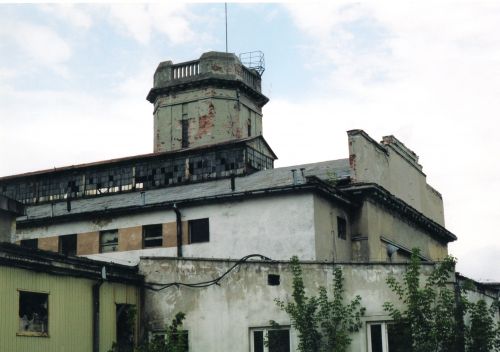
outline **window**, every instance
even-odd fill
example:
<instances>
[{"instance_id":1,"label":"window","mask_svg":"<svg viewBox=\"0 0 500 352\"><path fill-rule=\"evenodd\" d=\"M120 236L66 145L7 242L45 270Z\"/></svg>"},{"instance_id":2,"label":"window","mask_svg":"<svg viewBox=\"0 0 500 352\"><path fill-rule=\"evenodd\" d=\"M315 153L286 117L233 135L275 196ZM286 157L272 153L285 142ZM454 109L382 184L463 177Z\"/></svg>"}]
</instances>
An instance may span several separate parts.
<instances>
[{"instance_id":1,"label":"window","mask_svg":"<svg viewBox=\"0 0 500 352\"><path fill-rule=\"evenodd\" d=\"M168 332L164 330L149 331L149 342L160 350L163 351L168 351L173 350L181 352L187 352L189 349L189 335L188 330L178 330L175 332L171 332L170 339L168 336ZM168 350L167 346L170 348Z\"/></svg>"},{"instance_id":2,"label":"window","mask_svg":"<svg viewBox=\"0 0 500 352\"><path fill-rule=\"evenodd\" d=\"M337 223L338 237L345 240L347 237L347 224L345 219L340 217L337 217Z\"/></svg>"},{"instance_id":3,"label":"window","mask_svg":"<svg viewBox=\"0 0 500 352\"><path fill-rule=\"evenodd\" d=\"M189 220L188 224L189 232L189 243L194 243L209 242L209 221L208 217L203 219Z\"/></svg>"},{"instance_id":4,"label":"window","mask_svg":"<svg viewBox=\"0 0 500 352\"><path fill-rule=\"evenodd\" d=\"M410 338L407 338L408 334L408 327L404 325L384 322L380 322L376 323L367 323L368 345L368 352L402 352L411 350Z\"/></svg>"},{"instance_id":5,"label":"window","mask_svg":"<svg viewBox=\"0 0 500 352\"><path fill-rule=\"evenodd\" d=\"M100 234L100 253L113 252L118 250L118 231L116 230L109 230L105 231L101 231Z\"/></svg>"},{"instance_id":6,"label":"window","mask_svg":"<svg viewBox=\"0 0 500 352\"><path fill-rule=\"evenodd\" d=\"M143 226L143 248L160 247L163 245L163 234L162 227L161 223L156 225L151 225Z\"/></svg>"},{"instance_id":7,"label":"window","mask_svg":"<svg viewBox=\"0 0 500 352\"><path fill-rule=\"evenodd\" d=\"M251 352L290 352L290 333L289 328L278 329L264 328L258 328L254 329L251 329Z\"/></svg>"},{"instance_id":8,"label":"window","mask_svg":"<svg viewBox=\"0 0 500 352\"><path fill-rule=\"evenodd\" d=\"M77 251L77 237L76 233L71 235L65 235L60 237L59 240L59 253L68 256L75 256Z\"/></svg>"},{"instance_id":9,"label":"window","mask_svg":"<svg viewBox=\"0 0 500 352\"><path fill-rule=\"evenodd\" d=\"M182 148L186 148L189 146L188 131L189 125L189 121L184 119L182 121L181 119L182 129L182 137L181 146Z\"/></svg>"},{"instance_id":10,"label":"window","mask_svg":"<svg viewBox=\"0 0 500 352\"><path fill-rule=\"evenodd\" d=\"M116 304L116 335L117 352L132 352L134 347L135 323L136 309L134 305L126 304Z\"/></svg>"},{"instance_id":11,"label":"window","mask_svg":"<svg viewBox=\"0 0 500 352\"><path fill-rule=\"evenodd\" d=\"M247 125L247 129L248 137L252 136L251 135L252 127L251 123L251 119L248 119Z\"/></svg>"},{"instance_id":12,"label":"window","mask_svg":"<svg viewBox=\"0 0 500 352\"><path fill-rule=\"evenodd\" d=\"M38 247L38 239L27 239L25 240L21 240L20 245L23 247L33 249L37 249Z\"/></svg>"},{"instance_id":13,"label":"window","mask_svg":"<svg viewBox=\"0 0 500 352\"><path fill-rule=\"evenodd\" d=\"M19 329L18 334L22 335L41 336L48 336L48 293L43 293L23 291L19 291Z\"/></svg>"}]
</instances>

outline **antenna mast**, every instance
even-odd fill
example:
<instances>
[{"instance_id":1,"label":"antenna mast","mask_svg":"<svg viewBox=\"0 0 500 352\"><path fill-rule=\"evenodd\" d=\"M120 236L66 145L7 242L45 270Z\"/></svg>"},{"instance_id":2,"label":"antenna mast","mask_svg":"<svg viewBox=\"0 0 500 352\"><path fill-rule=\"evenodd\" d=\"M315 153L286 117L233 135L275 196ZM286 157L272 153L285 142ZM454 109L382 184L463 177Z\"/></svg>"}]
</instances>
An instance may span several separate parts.
<instances>
[{"instance_id":1,"label":"antenna mast","mask_svg":"<svg viewBox=\"0 0 500 352\"><path fill-rule=\"evenodd\" d=\"M228 51L228 41L227 24L227 3L225 3L225 44L226 54Z\"/></svg>"}]
</instances>

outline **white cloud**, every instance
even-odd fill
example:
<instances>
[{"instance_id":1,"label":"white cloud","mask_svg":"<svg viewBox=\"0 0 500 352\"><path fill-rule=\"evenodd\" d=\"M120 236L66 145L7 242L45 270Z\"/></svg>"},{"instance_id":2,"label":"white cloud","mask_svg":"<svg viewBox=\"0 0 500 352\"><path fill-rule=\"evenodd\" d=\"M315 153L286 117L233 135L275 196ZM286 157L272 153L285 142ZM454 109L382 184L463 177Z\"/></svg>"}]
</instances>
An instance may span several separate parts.
<instances>
[{"instance_id":1,"label":"white cloud","mask_svg":"<svg viewBox=\"0 0 500 352\"><path fill-rule=\"evenodd\" d=\"M62 75L68 74L66 68L63 64L70 59L72 52L71 46L56 32L49 27L25 22L16 22L0 18L0 38L5 42L11 43L16 49L21 51L23 58L27 58L28 62L23 59L26 67L37 66L47 67Z\"/></svg>"},{"instance_id":2,"label":"white cloud","mask_svg":"<svg viewBox=\"0 0 500 352\"><path fill-rule=\"evenodd\" d=\"M40 8L50 16L54 16L58 18L67 22L68 24L85 29L89 29L92 24L92 19L90 15L78 5L66 3L67 4L61 4L43 5L42 4Z\"/></svg>"},{"instance_id":3,"label":"white cloud","mask_svg":"<svg viewBox=\"0 0 500 352\"><path fill-rule=\"evenodd\" d=\"M194 40L194 34L190 25L190 19L195 17L189 10L186 4L172 2L164 4L157 3L151 4L130 4L110 5L109 10L110 19L118 28L126 30L133 38L143 44L148 44L153 33L157 32L165 36L174 44L184 43Z\"/></svg>"}]
</instances>

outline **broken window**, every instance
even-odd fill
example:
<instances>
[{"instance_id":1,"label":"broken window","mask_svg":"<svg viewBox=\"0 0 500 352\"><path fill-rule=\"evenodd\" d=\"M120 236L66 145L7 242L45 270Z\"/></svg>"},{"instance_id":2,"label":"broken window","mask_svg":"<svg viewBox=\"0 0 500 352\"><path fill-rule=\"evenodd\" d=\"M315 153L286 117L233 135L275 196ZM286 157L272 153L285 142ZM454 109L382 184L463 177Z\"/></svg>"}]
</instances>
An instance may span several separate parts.
<instances>
[{"instance_id":1,"label":"broken window","mask_svg":"<svg viewBox=\"0 0 500 352\"><path fill-rule=\"evenodd\" d=\"M59 241L59 253L68 256L76 256L77 250L77 236L76 234L72 234L70 235L66 235L60 236Z\"/></svg>"},{"instance_id":2,"label":"broken window","mask_svg":"<svg viewBox=\"0 0 500 352\"><path fill-rule=\"evenodd\" d=\"M100 231L100 253L113 252L114 252L118 250L118 230L108 230L104 231Z\"/></svg>"},{"instance_id":3,"label":"broken window","mask_svg":"<svg viewBox=\"0 0 500 352\"><path fill-rule=\"evenodd\" d=\"M155 225L149 225L143 226L143 248L160 247L163 245L163 237L162 226L161 224L157 224Z\"/></svg>"},{"instance_id":4,"label":"broken window","mask_svg":"<svg viewBox=\"0 0 500 352\"><path fill-rule=\"evenodd\" d=\"M135 328L136 316L136 309L134 305L126 304L116 304L116 336L117 352L132 352L134 347Z\"/></svg>"},{"instance_id":5,"label":"broken window","mask_svg":"<svg viewBox=\"0 0 500 352\"><path fill-rule=\"evenodd\" d=\"M276 329L266 328L260 328L256 329L251 329L251 352L290 352L290 332L289 328Z\"/></svg>"},{"instance_id":6,"label":"broken window","mask_svg":"<svg viewBox=\"0 0 500 352\"><path fill-rule=\"evenodd\" d=\"M189 220L188 224L189 234L189 243L209 242L209 218L202 218L204 219Z\"/></svg>"},{"instance_id":7,"label":"broken window","mask_svg":"<svg viewBox=\"0 0 500 352\"><path fill-rule=\"evenodd\" d=\"M48 294L46 293L31 292L25 291L19 291L19 329L18 333L23 335L42 336L48 336Z\"/></svg>"},{"instance_id":8,"label":"broken window","mask_svg":"<svg viewBox=\"0 0 500 352\"><path fill-rule=\"evenodd\" d=\"M345 240L347 237L347 224L345 219L340 217L337 217L337 225L338 237Z\"/></svg>"},{"instance_id":9,"label":"broken window","mask_svg":"<svg viewBox=\"0 0 500 352\"><path fill-rule=\"evenodd\" d=\"M411 350L411 344L408 342L412 340L408 338L409 331L407 326L403 324L397 324L390 322L380 322L376 323L371 323L367 324L368 342L369 340L368 348L368 352L402 352Z\"/></svg>"},{"instance_id":10,"label":"broken window","mask_svg":"<svg viewBox=\"0 0 500 352\"><path fill-rule=\"evenodd\" d=\"M27 239L25 240L21 240L20 245L23 247L33 249L37 249L38 247L38 239Z\"/></svg>"}]
</instances>

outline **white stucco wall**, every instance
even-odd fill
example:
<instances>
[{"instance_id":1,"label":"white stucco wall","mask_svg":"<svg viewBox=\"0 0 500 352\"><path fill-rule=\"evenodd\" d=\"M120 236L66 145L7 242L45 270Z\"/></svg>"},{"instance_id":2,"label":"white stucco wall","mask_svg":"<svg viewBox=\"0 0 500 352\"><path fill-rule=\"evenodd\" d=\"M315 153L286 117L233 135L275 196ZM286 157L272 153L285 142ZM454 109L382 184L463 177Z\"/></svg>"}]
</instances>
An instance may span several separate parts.
<instances>
[{"instance_id":1,"label":"white stucco wall","mask_svg":"<svg viewBox=\"0 0 500 352\"><path fill-rule=\"evenodd\" d=\"M181 208L182 221L204 218L209 218L210 242L183 245L183 255L187 257L220 258L239 258L252 253L262 254L273 259L288 260L295 254L304 260L314 260L316 255L315 240L314 199L312 194L295 194L246 199L242 201L225 202ZM18 230L17 239L37 238L124 228L159 223L172 223L176 221L174 210L170 209L150 211L146 213L112 217L86 221L76 221ZM110 253L89 256L95 259L114 260L121 263L137 263L140 256L176 256L177 251L176 247L169 247Z\"/></svg>"}]
</instances>

